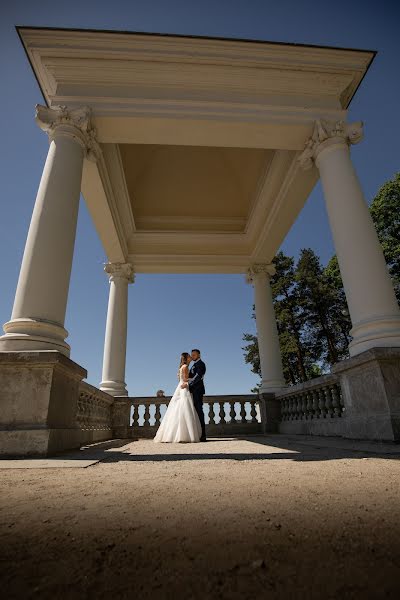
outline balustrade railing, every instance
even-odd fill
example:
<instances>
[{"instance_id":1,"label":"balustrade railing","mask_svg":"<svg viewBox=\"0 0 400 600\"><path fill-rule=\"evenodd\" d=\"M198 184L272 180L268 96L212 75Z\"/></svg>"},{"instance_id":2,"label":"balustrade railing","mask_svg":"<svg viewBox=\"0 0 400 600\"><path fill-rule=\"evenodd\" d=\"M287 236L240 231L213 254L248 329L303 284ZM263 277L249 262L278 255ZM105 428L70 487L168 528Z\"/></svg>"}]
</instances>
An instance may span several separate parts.
<instances>
[{"instance_id":1,"label":"balustrade railing","mask_svg":"<svg viewBox=\"0 0 400 600\"><path fill-rule=\"evenodd\" d=\"M79 390L79 394L76 419L77 426L82 430L82 442L94 441L112 438L112 407L114 400L112 396L85 382L81 382Z\"/></svg>"},{"instance_id":2,"label":"balustrade railing","mask_svg":"<svg viewBox=\"0 0 400 600\"><path fill-rule=\"evenodd\" d=\"M281 424L279 430L283 432L304 433L320 433L329 434L331 429L332 436L337 434L342 425L337 422L343 418L345 411L339 380L336 375L328 374L284 390L276 395L281 404Z\"/></svg>"},{"instance_id":3,"label":"balustrade railing","mask_svg":"<svg viewBox=\"0 0 400 600\"><path fill-rule=\"evenodd\" d=\"M203 400L207 435L233 435L237 433L261 433L262 429L258 395L227 395L225 396L205 396ZM170 397L134 397L132 398L117 398L114 407L115 415L115 427L122 429L127 419L129 424L125 432L129 435L141 437L150 437L154 436L170 401Z\"/></svg>"}]
</instances>

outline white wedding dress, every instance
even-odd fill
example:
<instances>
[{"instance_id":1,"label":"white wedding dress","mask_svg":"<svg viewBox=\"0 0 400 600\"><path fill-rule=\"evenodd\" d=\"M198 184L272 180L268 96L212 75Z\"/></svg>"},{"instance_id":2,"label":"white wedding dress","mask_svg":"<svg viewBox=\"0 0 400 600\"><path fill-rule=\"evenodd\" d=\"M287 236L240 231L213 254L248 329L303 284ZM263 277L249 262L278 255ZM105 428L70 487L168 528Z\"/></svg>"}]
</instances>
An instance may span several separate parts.
<instances>
[{"instance_id":1,"label":"white wedding dress","mask_svg":"<svg viewBox=\"0 0 400 600\"><path fill-rule=\"evenodd\" d=\"M178 442L199 442L201 435L201 425L196 411L194 407L192 396L188 388L189 387L181 388L181 386L184 382L183 370L184 364L179 370L179 383L171 399L156 435L153 441L158 443L163 442L177 443Z\"/></svg>"}]
</instances>

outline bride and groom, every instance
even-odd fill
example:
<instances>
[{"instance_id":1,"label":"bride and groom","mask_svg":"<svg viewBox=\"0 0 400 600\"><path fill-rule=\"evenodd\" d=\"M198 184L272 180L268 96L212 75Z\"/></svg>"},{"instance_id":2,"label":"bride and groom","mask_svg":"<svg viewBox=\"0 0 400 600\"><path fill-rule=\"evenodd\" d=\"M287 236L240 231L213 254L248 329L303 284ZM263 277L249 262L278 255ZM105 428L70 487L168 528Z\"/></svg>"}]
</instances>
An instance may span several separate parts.
<instances>
[{"instance_id":1,"label":"bride and groom","mask_svg":"<svg viewBox=\"0 0 400 600\"><path fill-rule=\"evenodd\" d=\"M203 397L205 392L204 383L204 377L206 370L206 365L201 359L200 351L194 348L191 353L182 352L178 374L179 383L168 406L154 440L156 442L193 442L206 441L205 422L203 408ZM190 362L193 363L189 371Z\"/></svg>"}]
</instances>

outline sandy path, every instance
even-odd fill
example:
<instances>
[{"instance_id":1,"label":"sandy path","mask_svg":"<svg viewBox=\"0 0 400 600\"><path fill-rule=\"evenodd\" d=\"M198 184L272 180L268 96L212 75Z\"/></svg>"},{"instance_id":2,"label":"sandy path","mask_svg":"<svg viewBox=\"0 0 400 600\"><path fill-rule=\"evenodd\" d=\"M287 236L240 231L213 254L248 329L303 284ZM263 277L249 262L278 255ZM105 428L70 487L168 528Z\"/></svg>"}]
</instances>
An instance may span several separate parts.
<instances>
[{"instance_id":1,"label":"sandy path","mask_svg":"<svg viewBox=\"0 0 400 600\"><path fill-rule=\"evenodd\" d=\"M149 441L141 441L107 451L95 448L80 454L80 458L101 458L102 462L81 469L75 454L68 463L71 467L0 469L0 550L3 598L182 598L186 599L221 598L400 598L400 447L395 455L352 450L350 445L338 448L328 440L315 439L307 445L281 436L243 440L217 440L195 445L156 445Z\"/></svg>"}]
</instances>

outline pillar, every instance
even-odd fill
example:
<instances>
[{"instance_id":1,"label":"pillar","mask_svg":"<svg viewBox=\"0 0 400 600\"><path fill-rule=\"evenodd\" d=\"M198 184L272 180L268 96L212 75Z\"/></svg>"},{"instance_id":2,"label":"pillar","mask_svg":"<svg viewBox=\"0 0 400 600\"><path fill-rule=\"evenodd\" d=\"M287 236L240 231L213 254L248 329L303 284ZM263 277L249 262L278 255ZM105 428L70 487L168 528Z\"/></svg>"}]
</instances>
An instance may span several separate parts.
<instances>
[{"instance_id":1,"label":"pillar","mask_svg":"<svg viewBox=\"0 0 400 600\"><path fill-rule=\"evenodd\" d=\"M340 122L317 121L313 135L308 142L300 160L305 168L311 167L314 162L319 170L324 193L326 206L352 323L351 335L352 341L349 346L350 355L354 356L372 348L381 347L400 347L400 312L383 254L374 225L358 179L350 158L349 145L358 142L362 137L362 123L347 124Z\"/></svg>"},{"instance_id":2,"label":"pillar","mask_svg":"<svg viewBox=\"0 0 400 600\"><path fill-rule=\"evenodd\" d=\"M128 263L106 263L105 270L109 275L110 286L105 338L102 380L99 388L113 396L128 396L125 380L125 374L127 329L128 283L134 283L134 273L132 265Z\"/></svg>"},{"instance_id":3,"label":"pillar","mask_svg":"<svg viewBox=\"0 0 400 600\"><path fill-rule=\"evenodd\" d=\"M24 252L11 318L4 326L5 335L0 338L0 351L19 351L56 350L68 356L70 349L65 339L68 335L64 325L76 230L84 157L95 159L99 151L90 122L90 109L86 107L69 110L65 107L48 108L38 105L36 109L36 122L49 135L50 145L35 203Z\"/></svg>"},{"instance_id":4,"label":"pillar","mask_svg":"<svg viewBox=\"0 0 400 600\"><path fill-rule=\"evenodd\" d=\"M286 386L283 374L282 362L277 328L273 303L272 292L270 284L270 277L276 272L272 264L254 264L249 270L248 279L254 286L255 311L259 352L261 373L262 377L261 389L261 393L272 393L281 389Z\"/></svg>"}]
</instances>

